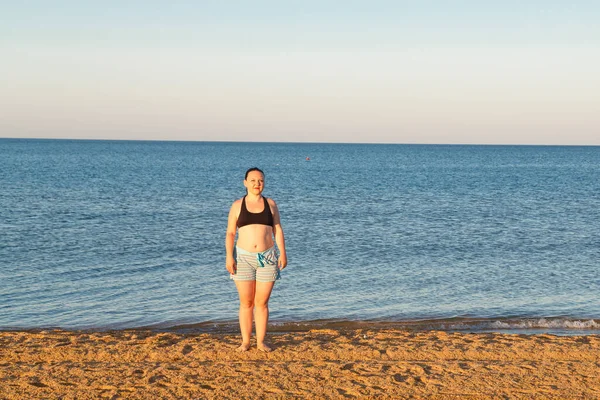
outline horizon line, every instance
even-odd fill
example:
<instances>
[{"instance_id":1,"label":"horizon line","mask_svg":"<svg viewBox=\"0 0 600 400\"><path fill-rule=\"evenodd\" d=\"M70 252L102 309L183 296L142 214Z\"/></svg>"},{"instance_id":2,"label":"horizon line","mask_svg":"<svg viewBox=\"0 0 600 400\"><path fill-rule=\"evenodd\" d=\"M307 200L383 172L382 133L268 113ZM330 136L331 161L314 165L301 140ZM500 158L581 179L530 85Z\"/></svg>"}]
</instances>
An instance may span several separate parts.
<instances>
[{"instance_id":1,"label":"horizon line","mask_svg":"<svg viewBox=\"0 0 600 400\"><path fill-rule=\"evenodd\" d=\"M554 144L532 143L478 143L468 142L446 143L442 142L438 143L408 142L357 142L299 141L271 141L259 140L255 141L219 140L199 140L177 139L142 139L88 138L68 138L60 137L56 138L36 137L28 137L24 138L16 137L0 137L0 140L42 140L51 141L55 140L60 141L95 141L118 142L154 142L197 143L237 143L258 144L262 143L279 144L316 144L333 145L337 144L344 145L404 145L427 146L521 146L566 147L600 147L600 144Z\"/></svg>"}]
</instances>

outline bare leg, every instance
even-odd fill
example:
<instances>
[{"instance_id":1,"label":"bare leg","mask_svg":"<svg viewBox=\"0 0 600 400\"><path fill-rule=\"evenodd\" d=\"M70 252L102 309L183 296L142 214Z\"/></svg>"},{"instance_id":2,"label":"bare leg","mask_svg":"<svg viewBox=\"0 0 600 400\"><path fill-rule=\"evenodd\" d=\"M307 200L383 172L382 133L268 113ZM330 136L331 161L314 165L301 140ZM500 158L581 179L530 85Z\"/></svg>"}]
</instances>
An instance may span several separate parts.
<instances>
[{"instance_id":1,"label":"bare leg","mask_svg":"<svg viewBox=\"0 0 600 400\"><path fill-rule=\"evenodd\" d=\"M254 300L254 314L256 330L257 346L258 349L266 352L271 351L271 348L264 343L266 333L269 314L268 303L274 284L274 282L256 282L256 286Z\"/></svg>"},{"instance_id":2,"label":"bare leg","mask_svg":"<svg viewBox=\"0 0 600 400\"><path fill-rule=\"evenodd\" d=\"M239 294L240 303L239 314L239 321L242 338L242 344L236 351L247 351L250 347L250 342L252 331L252 323L255 293L256 283L255 281L235 281L236 286Z\"/></svg>"}]
</instances>

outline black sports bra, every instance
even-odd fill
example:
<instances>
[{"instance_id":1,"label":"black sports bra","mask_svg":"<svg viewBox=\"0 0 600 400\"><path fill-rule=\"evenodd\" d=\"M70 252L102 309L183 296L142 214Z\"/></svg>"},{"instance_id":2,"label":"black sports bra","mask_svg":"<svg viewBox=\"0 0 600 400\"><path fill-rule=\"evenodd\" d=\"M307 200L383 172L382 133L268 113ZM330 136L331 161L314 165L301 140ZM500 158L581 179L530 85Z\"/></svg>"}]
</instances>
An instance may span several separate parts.
<instances>
[{"instance_id":1,"label":"black sports bra","mask_svg":"<svg viewBox=\"0 0 600 400\"><path fill-rule=\"evenodd\" d=\"M237 227L240 228L247 225L256 224L266 225L272 227L274 222L272 213L266 198L263 197L264 204L264 208L262 212L258 213L253 213L248 211L245 201L246 195L242 200L241 210L237 222Z\"/></svg>"}]
</instances>

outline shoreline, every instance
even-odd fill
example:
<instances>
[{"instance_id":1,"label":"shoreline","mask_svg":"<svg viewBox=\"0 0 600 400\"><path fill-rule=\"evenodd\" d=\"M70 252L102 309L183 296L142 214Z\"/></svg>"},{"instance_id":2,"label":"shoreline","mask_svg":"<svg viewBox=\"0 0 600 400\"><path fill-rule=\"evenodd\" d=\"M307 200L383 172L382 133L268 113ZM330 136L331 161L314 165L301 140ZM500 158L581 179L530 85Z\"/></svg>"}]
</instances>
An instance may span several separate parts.
<instances>
[{"instance_id":1,"label":"shoreline","mask_svg":"<svg viewBox=\"0 0 600 400\"><path fill-rule=\"evenodd\" d=\"M269 333L276 334L302 332L318 329L349 330L367 329L374 330L398 330L416 332L445 331L443 332L518 334L532 335L543 334L562 336L577 336L600 335L600 319L591 317L526 317L460 317L429 319L386 320L382 319L370 320L335 319L307 320L275 320L269 321ZM237 334L239 330L239 322L235 320L220 320L179 324L173 323L160 323L152 325L132 326L114 324L109 326L87 327L65 327L57 326L0 328L0 332L31 332L50 331L89 332L149 331L159 333L190 334Z\"/></svg>"},{"instance_id":2,"label":"shoreline","mask_svg":"<svg viewBox=\"0 0 600 400\"><path fill-rule=\"evenodd\" d=\"M280 398L350 398L355 397L388 398L512 398L600 398L600 335L558 336L545 334L469 333L438 331L412 331L393 329L314 329L309 331L276 333L268 337L275 350L268 354L255 349L242 353L234 352L240 341L238 334L212 333L188 334L145 330L79 331L49 330L0 332L0 398L105 398L116 399L255 397Z\"/></svg>"}]
</instances>

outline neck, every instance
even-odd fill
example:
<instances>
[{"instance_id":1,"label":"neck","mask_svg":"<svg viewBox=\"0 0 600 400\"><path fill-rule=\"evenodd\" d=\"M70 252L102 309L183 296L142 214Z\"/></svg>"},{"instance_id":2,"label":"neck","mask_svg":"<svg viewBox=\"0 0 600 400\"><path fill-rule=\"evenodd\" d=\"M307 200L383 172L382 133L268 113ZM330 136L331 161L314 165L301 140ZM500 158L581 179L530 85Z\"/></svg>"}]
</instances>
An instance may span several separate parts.
<instances>
[{"instance_id":1,"label":"neck","mask_svg":"<svg viewBox=\"0 0 600 400\"><path fill-rule=\"evenodd\" d=\"M257 195L252 194L248 193L247 192L246 198L251 200L253 201L257 201L261 199L262 197L262 195L261 194Z\"/></svg>"}]
</instances>

